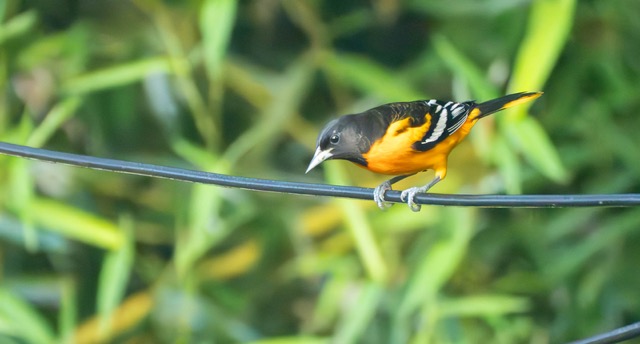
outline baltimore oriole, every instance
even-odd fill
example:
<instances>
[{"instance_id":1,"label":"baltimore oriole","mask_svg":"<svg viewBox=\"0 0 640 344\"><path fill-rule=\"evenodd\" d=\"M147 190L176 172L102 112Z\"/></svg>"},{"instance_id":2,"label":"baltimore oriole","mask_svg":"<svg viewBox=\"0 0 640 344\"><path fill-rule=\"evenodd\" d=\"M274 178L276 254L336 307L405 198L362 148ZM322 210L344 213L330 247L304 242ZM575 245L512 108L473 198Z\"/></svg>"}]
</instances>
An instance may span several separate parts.
<instances>
[{"instance_id":1,"label":"baltimore oriole","mask_svg":"<svg viewBox=\"0 0 640 344\"><path fill-rule=\"evenodd\" d=\"M406 200L412 211L420 211L420 206L413 201L417 193L424 193L446 177L448 156L454 147L465 138L478 120L491 114L516 105L538 98L543 92L523 92L505 96L478 104L474 101L458 102L434 100L425 100L385 104L358 114L345 115L328 123L321 132L317 140L317 148L306 173L327 159L341 159L350 161L373 172L397 176L386 181L375 188L374 199L380 208L385 208L384 198L385 192L392 189L392 184L419 172L431 169L435 170L435 178L425 186L410 188L401 192L401 200Z\"/></svg>"}]
</instances>

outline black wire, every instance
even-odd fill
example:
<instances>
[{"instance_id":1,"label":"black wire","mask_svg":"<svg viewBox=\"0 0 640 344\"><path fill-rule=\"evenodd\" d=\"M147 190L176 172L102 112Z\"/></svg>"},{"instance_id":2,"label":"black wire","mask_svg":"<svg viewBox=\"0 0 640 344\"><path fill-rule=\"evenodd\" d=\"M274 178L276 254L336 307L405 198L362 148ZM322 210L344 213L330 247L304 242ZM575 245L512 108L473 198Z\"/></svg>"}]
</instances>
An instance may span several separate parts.
<instances>
[{"instance_id":1,"label":"black wire","mask_svg":"<svg viewBox=\"0 0 640 344\"><path fill-rule=\"evenodd\" d=\"M341 197L368 200L373 200L373 189L354 187L280 181L232 176L149 164L86 156L53 151L0 142L0 153L20 157L114 172L200 183L262 191L309 195ZM640 194L562 195L447 195L430 193L418 195L415 200L417 204L427 205L495 207L623 207L640 205ZM608 332L574 342L570 344L595 344L616 343L640 336L640 322ZM392 202L401 202L399 191L391 190L385 194L385 200Z\"/></svg>"},{"instance_id":2,"label":"black wire","mask_svg":"<svg viewBox=\"0 0 640 344\"><path fill-rule=\"evenodd\" d=\"M640 321L608 332L580 340L569 343L570 344L602 344L619 343L626 340L638 337L640 336Z\"/></svg>"},{"instance_id":3,"label":"black wire","mask_svg":"<svg viewBox=\"0 0 640 344\"><path fill-rule=\"evenodd\" d=\"M357 187L282 181L232 176L178 168L80 155L47 150L0 142L0 153L14 156L108 171L169 179L261 191L308 195L338 197L367 200L373 200L373 189ZM581 195L459 195L426 193L417 195L415 203L425 205L462 206L504 208L521 207L543 208L558 207L627 207L640 205L640 194L603 194ZM400 203L400 191L390 190L385 195L385 201Z\"/></svg>"}]
</instances>

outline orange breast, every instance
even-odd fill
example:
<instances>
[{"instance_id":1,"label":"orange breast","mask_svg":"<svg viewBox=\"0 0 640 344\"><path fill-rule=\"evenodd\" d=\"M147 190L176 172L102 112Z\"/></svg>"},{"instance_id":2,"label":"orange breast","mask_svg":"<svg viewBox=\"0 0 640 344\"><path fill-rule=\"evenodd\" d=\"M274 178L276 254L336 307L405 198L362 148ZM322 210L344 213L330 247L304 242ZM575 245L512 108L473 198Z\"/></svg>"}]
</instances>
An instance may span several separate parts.
<instances>
[{"instance_id":1,"label":"orange breast","mask_svg":"<svg viewBox=\"0 0 640 344\"><path fill-rule=\"evenodd\" d=\"M367 169L373 172L392 175L411 174L430 169L446 169L447 157L453 148L466 137L477 120L468 120L461 128L431 149L424 152L413 150L413 144L421 140L429 129L431 116L427 115L427 120L424 125L417 127L410 127L410 118L392 123L384 136L373 144L368 152L362 156L368 161Z\"/></svg>"}]
</instances>

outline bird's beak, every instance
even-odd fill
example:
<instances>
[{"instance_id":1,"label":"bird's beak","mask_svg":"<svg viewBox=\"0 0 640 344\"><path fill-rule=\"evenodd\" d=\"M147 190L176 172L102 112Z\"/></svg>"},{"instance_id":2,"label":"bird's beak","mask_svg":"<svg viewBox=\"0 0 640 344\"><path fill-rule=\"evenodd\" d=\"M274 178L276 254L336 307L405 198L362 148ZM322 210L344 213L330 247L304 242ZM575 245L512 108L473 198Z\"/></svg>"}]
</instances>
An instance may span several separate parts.
<instances>
[{"instance_id":1,"label":"bird's beak","mask_svg":"<svg viewBox=\"0 0 640 344\"><path fill-rule=\"evenodd\" d=\"M332 149L324 150L322 150L318 147L307 169L305 173L307 173L315 167L324 161L332 157L333 155L331 152Z\"/></svg>"}]
</instances>

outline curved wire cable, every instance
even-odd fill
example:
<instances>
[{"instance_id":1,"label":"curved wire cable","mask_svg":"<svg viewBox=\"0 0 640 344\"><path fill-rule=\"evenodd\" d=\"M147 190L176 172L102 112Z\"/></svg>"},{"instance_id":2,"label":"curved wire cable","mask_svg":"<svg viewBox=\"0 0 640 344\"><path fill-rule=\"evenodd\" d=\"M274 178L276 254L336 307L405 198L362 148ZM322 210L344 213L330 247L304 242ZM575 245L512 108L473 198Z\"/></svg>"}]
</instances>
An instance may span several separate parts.
<instances>
[{"instance_id":1,"label":"curved wire cable","mask_svg":"<svg viewBox=\"0 0 640 344\"><path fill-rule=\"evenodd\" d=\"M638 337L640 336L640 321L632 324L604 333L569 343L570 344L606 344L617 343Z\"/></svg>"},{"instance_id":2,"label":"curved wire cable","mask_svg":"<svg viewBox=\"0 0 640 344\"><path fill-rule=\"evenodd\" d=\"M340 197L368 200L373 200L373 189L356 187L282 181L232 176L178 168L80 155L47 150L0 142L0 154L8 155L107 171L153 177L239 188L250 190L308 195ZM640 205L640 194L549 195L449 195L429 193L418 195L415 200L417 204L429 205L490 207L534 207L538 208L551 207L624 207ZM616 343L640 336L640 322L570 343L573 344L595 344ZM399 191L391 190L385 194L385 200L392 202L401 202Z\"/></svg>"},{"instance_id":3,"label":"curved wire cable","mask_svg":"<svg viewBox=\"0 0 640 344\"><path fill-rule=\"evenodd\" d=\"M307 195L338 197L367 200L373 200L373 189L357 187L283 181L233 176L178 168L80 155L42 149L0 142L0 154L2 154L107 171L199 183L261 191ZM523 207L540 208L563 207L628 207L640 205L640 194L540 195L485 195L441 194L427 193L416 196L415 203L423 205L461 206L502 208ZM389 202L402 203L399 191L391 190L385 194L385 200Z\"/></svg>"}]
</instances>

